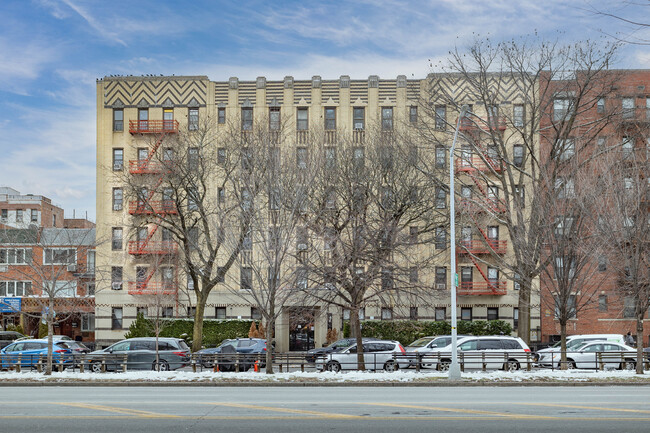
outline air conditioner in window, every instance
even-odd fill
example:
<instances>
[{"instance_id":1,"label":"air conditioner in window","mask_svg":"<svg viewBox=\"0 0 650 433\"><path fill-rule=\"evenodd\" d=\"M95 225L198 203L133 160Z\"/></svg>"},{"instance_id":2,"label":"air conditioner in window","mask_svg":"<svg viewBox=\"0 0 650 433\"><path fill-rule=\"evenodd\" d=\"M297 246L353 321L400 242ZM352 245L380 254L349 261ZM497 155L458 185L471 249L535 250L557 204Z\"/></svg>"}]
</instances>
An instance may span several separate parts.
<instances>
[{"instance_id":1,"label":"air conditioner in window","mask_svg":"<svg viewBox=\"0 0 650 433\"><path fill-rule=\"evenodd\" d=\"M120 282L113 282L111 286L112 290L122 290L122 283Z\"/></svg>"},{"instance_id":2,"label":"air conditioner in window","mask_svg":"<svg viewBox=\"0 0 650 433\"><path fill-rule=\"evenodd\" d=\"M71 265L67 265L67 271L70 272L76 272L77 270L77 265L75 264L69 264Z\"/></svg>"},{"instance_id":3,"label":"air conditioner in window","mask_svg":"<svg viewBox=\"0 0 650 433\"><path fill-rule=\"evenodd\" d=\"M446 290L446 284L444 283L436 283L436 289L439 290Z\"/></svg>"},{"instance_id":4,"label":"air conditioner in window","mask_svg":"<svg viewBox=\"0 0 650 433\"><path fill-rule=\"evenodd\" d=\"M8 272L8 265L0 265L0 272Z\"/></svg>"}]
</instances>

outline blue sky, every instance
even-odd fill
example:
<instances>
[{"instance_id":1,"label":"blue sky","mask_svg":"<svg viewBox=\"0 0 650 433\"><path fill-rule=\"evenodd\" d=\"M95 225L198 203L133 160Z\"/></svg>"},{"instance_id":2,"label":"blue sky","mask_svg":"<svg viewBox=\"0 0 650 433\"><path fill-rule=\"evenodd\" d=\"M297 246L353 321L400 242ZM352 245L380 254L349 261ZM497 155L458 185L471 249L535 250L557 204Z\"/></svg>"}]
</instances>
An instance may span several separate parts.
<instances>
[{"instance_id":1,"label":"blue sky","mask_svg":"<svg viewBox=\"0 0 650 433\"><path fill-rule=\"evenodd\" d=\"M233 76L249 80L261 75L274 80L289 75L302 80L317 74L330 79L344 74L363 79L372 74L391 79L401 74L422 79L430 71L429 62L443 59L451 48L468 46L477 35L490 35L495 41L537 32L546 38L572 40L603 37L603 33L627 35L631 28L618 21L591 13L590 6L650 22L648 3L637 7L622 1L550 0L451 0L407 1L389 0L321 1L275 1L51 0L0 0L0 186L10 186L22 192L47 195L72 215L72 209L95 218L95 79L112 74L206 75L212 80L221 81ZM625 46L619 67L650 68L650 46Z\"/></svg>"}]
</instances>

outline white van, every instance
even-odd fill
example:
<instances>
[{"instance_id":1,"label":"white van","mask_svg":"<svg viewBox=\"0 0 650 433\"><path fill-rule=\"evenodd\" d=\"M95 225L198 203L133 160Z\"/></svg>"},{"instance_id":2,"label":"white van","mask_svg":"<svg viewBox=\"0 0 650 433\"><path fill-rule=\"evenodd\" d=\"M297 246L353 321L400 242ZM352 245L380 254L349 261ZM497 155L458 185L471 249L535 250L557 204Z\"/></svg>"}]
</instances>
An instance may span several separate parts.
<instances>
[{"instance_id":1,"label":"white van","mask_svg":"<svg viewBox=\"0 0 650 433\"><path fill-rule=\"evenodd\" d=\"M585 343L596 341L605 341L623 344L625 344L624 335L620 334L584 334L582 335L570 335L566 337L567 352L568 351L575 349ZM553 346L540 350L536 352L536 357L538 360L542 353L559 352L561 349L561 341L557 341Z\"/></svg>"}]
</instances>

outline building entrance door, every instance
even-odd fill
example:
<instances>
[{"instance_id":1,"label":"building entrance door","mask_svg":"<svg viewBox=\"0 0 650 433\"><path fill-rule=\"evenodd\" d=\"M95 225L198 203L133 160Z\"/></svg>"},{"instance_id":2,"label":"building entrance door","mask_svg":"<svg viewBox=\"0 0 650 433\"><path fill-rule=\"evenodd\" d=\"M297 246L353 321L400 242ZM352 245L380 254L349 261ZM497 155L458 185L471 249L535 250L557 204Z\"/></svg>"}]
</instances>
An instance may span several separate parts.
<instances>
[{"instance_id":1,"label":"building entrance door","mask_svg":"<svg viewBox=\"0 0 650 433\"><path fill-rule=\"evenodd\" d=\"M313 309L292 308L289 312L289 351L306 351L315 347L314 340L315 310Z\"/></svg>"}]
</instances>

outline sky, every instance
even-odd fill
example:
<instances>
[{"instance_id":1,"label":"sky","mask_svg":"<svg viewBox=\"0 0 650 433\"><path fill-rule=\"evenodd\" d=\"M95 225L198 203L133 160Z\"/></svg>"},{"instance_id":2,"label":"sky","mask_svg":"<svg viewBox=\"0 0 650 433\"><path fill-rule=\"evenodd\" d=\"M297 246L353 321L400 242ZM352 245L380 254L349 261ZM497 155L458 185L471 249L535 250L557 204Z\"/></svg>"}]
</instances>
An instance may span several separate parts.
<instances>
[{"instance_id":1,"label":"sky","mask_svg":"<svg viewBox=\"0 0 650 433\"><path fill-rule=\"evenodd\" d=\"M356 0L352 1L164 0L0 0L0 180L0 184L25 193L46 195L65 210L67 218L74 213L95 219L96 79L109 75L207 75L212 81L225 81L232 75L250 81L261 75L276 81L287 75L306 80L317 74L331 80L345 74L360 80L374 74L386 79L402 74L410 78L422 78L455 47L466 48L476 39L488 36L493 40L505 40L535 33L551 40L571 41L611 37L644 38L634 27L613 18L594 13L595 9L650 23L649 0L480 0ZM618 68L650 68L650 45L630 45L623 47Z\"/></svg>"}]
</instances>

